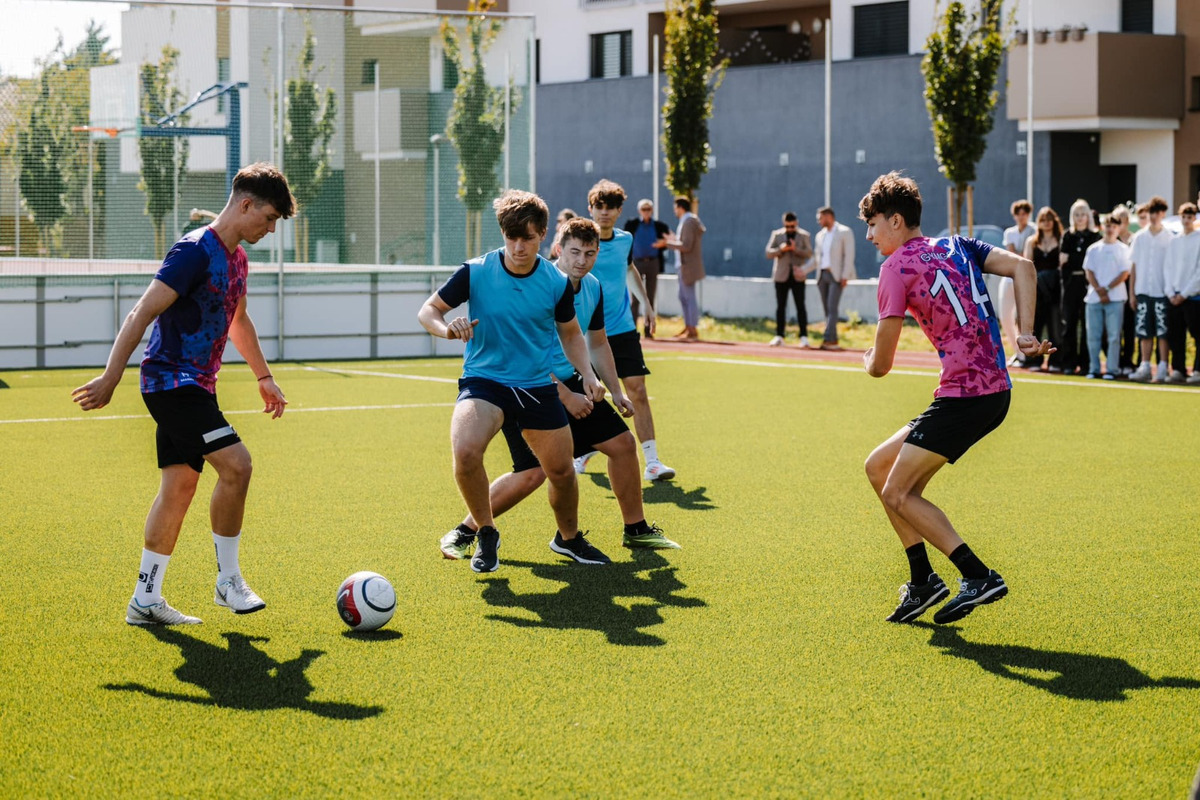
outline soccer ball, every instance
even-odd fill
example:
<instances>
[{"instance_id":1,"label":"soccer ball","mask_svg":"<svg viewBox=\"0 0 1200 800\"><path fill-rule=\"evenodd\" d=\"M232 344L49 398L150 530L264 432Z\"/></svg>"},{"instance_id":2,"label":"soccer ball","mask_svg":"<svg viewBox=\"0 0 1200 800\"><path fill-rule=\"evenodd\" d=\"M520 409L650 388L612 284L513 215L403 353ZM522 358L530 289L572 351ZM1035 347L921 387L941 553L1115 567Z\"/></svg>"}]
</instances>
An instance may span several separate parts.
<instances>
[{"instance_id":1,"label":"soccer ball","mask_svg":"<svg viewBox=\"0 0 1200 800\"><path fill-rule=\"evenodd\" d=\"M393 616L396 602L394 589L387 579L377 573L368 571L360 571L349 576L340 586L337 595L337 610L343 621L351 628L357 631L373 631L385 625Z\"/></svg>"}]
</instances>

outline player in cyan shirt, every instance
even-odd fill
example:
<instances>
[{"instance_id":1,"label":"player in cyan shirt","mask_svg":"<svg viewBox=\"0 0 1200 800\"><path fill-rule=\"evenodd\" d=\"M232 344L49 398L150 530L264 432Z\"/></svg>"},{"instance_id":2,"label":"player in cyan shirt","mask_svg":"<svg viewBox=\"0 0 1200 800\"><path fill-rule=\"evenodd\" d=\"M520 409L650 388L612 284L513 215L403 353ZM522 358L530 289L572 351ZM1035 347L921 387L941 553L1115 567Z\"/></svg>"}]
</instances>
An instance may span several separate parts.
<instances>
[{"instance_id":1,"label":"player in cyan shirt","mask_svg":"<svg viewBox=\"0 0 1200 800\"><path fill-rule=\"evenodd\" d=\"M587 543L578 527L578 489L572 462L572 440L567 418L551 375L552 359L558 342L575 369L583 376L583 392L590 402L599 402L605 393L589 365L587 348L575 316L573 293L566 277L537 253L547 229L549 212L543 200L532 193L510 190L493 203L505 246L466 263L422 306L417 318L433 336L466 341L463 376L451 424L451 437L456 481L472 518L478 522L477 548L470 567L478 573L497 570L500 535L495 527L483 457L487 447L506 421L515 421L550 481L549 499L559 526L550 547L583 563L602 564L608 560ZM468 301L470 314L446 321L445 314Z\"/></svg>"},{"instance_id":2,"label":"player in cyan shirt","mask_svg":"<svg viewBox=\"0 0 1200 800\"><path fill-rule=\"evenodd\" d=\"M911 312L943 362L933 405L873 451L866 461L866 473L907 553L911 580L900 588L900 606L886 619L893 622L912 622L950 592L930 564L923 542L929 541L963 573L959 593L936 613L933 621L944 624L963 618L977 607L1005 597L1009 587L995 570L989 570L957 533L943 512L922 496L926 484L945 463L952 463L1004 420L1009 407L1011 386L995 312L986 290L982 272L1013 278L1019 330L1017 345L1027 357L1054 351L1050 342L1040 342L1032 335L1037 277L1030 261L979 241L956 236L931 240L920 233L922 203L917 183L894 172L878 178L860 204L860 216L868 225L867 237L887 259L881 266L878 291L879 321L874 346L864 353L864 369L875 378L890 372L906 312Z\"/></svg>"},{"instance_id":3,"label":"player in cyan shirt","mask_svg":"<svg viewBox=\"0 0 1200 800\"><path fill-rule=\"evenodd\" d=\"M106 406L147 326L154 324L141 366L142 398L158 426L156 436L162 487L146 521L144 549L135 592L126 610L128 624L198 624L201 620L171 608L162 595L163 577L206 460L218 474L209 513L219 569L213 601L240 614L261 610L266 604L243 581L238 556L241 528L251 470L250 454L217 405L216 382L227 340L231 339L255 375L265 411L278 419L287 404L284 395L272 377L246 306L247 258L240 241L257 242L275 229L275 221L292 216L296 207L285 177L272 165L260 163L243 168L235 176L227 205L209 226L188 233L171 248L154 280L122 324L103 375L74 390L74 398L85 411Z\"/></svg>"}]
</instances>

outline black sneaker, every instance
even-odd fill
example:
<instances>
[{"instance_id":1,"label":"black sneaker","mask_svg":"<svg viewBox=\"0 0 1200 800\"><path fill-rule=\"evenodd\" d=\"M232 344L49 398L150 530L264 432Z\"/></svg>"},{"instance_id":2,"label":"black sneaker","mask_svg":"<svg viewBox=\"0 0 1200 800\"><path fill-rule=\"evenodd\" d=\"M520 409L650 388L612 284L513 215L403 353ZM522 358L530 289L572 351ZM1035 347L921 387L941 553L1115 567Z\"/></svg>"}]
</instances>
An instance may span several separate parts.
<instances>
[{"instance_id":1,"label":"black sneaker","mask_svg":"<svg viewBox=\"0 0 1200 800\"><path fill-rule=\"evenodd\" d=\"M478 573L496 571L499 565L498 556L498 549L500 545L500 532L492 526L484 526L478 531L476 536L477 542L476 549L470 563L471 569Z\"/></svg>"},{"instance_id":2,"label":"black sneaker","mask_svg":"<svg viewBox=\"0 0 1200 800\"><path fill-rule=\"evenodd\" d=\"M995 570L990 570L988 576L982 579L961 579L959 593L938 611L934 617L934 622L940 624L950 623L959 620L971 613L977 606L992 603L1006 596L1008 589L1003 578Z\"/></svg>"},{"instance_id":3,"label":"black sneaker","mask_svg":"<svg viewBox=\"0 0 1200 800\"><path fill-rule=\"evenodd\" d=\"M944 582L936 573L931 573L928 582L919 586L909 582L900 587L900 603L891 615L887 616L886 621L898 623L906 623L914 621L928 609L948 596L949 591Z\"/></svg>"},{"instance_id":4,"label":"black sneaker","mask_svg":"<svg viewBox=\"0 0 1200 800\"><path fill-rule=\"evenodd\" d=\"M569 540L563 539L557 530L555 536L549 544L551 550L555 552L569 557L582 564L601 565L611 563L611 559L589 543L586 539L586 533L581 531L573 538Z\"/></svg>"}]
</instances>

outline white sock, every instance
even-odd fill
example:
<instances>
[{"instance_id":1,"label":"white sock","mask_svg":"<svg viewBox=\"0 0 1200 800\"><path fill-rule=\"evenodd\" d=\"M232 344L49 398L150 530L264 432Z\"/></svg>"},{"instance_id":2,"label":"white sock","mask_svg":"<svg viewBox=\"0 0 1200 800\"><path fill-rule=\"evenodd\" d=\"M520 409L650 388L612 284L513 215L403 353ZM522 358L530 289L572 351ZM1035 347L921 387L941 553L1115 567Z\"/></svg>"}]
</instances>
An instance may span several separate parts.
<instances>
[{"instance_id":1,"label":"white sock","mask_svg":"<svg viewBox=\"0 0 1200 800\"><path fill-rule=\"evenodd\" d=\"M138 580L135 589L134 600L143 607L154 605L162 601L162 585L170 556L156 553L143 548Z\"/></svg>"},{"instance_id":2,"label":"white sock","mask_svg":"<svg viewBox=\"0 0 1200 800\"><path fill-rule=\"evenodd\" d=\"M656 440L652 439L641 442L641 445L647 465L654 462L659 461L658 457L656 444Z\"/></svg>"},{"instance_id":3,"label":"white sock","mask_svg":"<svg viewBox=\"0 0 1200 800\"><path fill-rule=\"evenodd\" d=\"M213 537L216 553L218 572L217 582L233 577L240 573L239 555L240 532L233 537L219 535L214 532Z\"/></svg>"}]
</instances>

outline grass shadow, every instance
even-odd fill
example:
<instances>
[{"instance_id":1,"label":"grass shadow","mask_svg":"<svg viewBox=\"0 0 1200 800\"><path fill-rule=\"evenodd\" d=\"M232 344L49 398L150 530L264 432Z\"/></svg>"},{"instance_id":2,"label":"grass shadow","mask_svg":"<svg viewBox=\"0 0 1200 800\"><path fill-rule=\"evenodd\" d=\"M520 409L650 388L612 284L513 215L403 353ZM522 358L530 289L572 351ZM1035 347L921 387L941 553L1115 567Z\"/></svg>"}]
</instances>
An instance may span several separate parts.
<instances>
[{"instance_id":1,"label":"grass shadow","mask_svg":"<svg viewBox=\"0 0 1200 800\"><path fill-rule=\"evenodd\" d=\"M986 671L1066 698L1099 702L1119 702L1128 699L1128 692L1136 689L1159 688L1200 689L1200 681L1188 678L1165 677L1155 680L1120 658L1031 648L1022 646L972 643L962 638L959 628L916 622L915 626L932 630L930 646L941 648L945 655L973 661Z\"/></svg>"},{"instance_id":2,"label":"grass shadow","mask_svg":"<svg viewBox=\"0 0 1200 800\"><path fill-rule=\"evenodd\" d=\"M580 565L573 562L541 563L502 561L504 568L528 569L536 578L566 584L554 591L515 594L506 578L485 578L482 599L497 609L522 609L535 614L537 618L501 613L488 614L487 618L522 627L559 629L594 630L603 633L611 644L633 646L663 646L666 640L643 630L664 623L659 610L664 606L687 608L707 607L706 601L676 594L687 587L676 577L676 571L659 552L650 550L634 550L632 562L615 562L601 567ZM617 602L618 598L635 598L627 607ZM637 602L640 597L650 602Z\"/></svg>"},{"instance_id":3,"label":"grass shadow","mask_svg":"<svg viewBox=\"0 0 1200 800\"><path fill-rule=\"evenodd\" d=\"M342 633L343 638L359 641L393 641L403 638L403 634L399 631L388 629L382 629L371 631L347 630Z\"/></svg>"},{"instance_id":4,"label":"grass shadow","mask_svg":"<svg viewBox=\"0 0 1200 800\"><path fill-rule=\"evenodd\" d=\"M303 673L324 651L305 649L294 660L279 662L254 646L253 642L268 642L267 638L235 633L222 633L228 644L228 649L198 639L170 626L146 626L145 630L160 641L180 648L185 663L174 671L179 681L202 689L203 695L163 691L135 683L103 685L107 690L136 692L160 699L250 711L263 711L288 708L305 711L330 719L359 720L377 716L385 710L382 706L362 706L349 703L314 701L307 699L315 688Z\"/></svg>"},{"instance_id":5,"label":"grass shadow","mask_svg":"<svg viewBox=\"0 0 1200 800\"><path fill-rule=\"evenodd\" d=\"M672 504L682 509L703 511L712 510L718 507L707 495L707 488L703 486L688 490L673 481L659 480L643 488L643 504ZM604 472L589 472L579 477L591 479L594 485L611 493L611 482Z\"/></svg>"}]
</instances>

